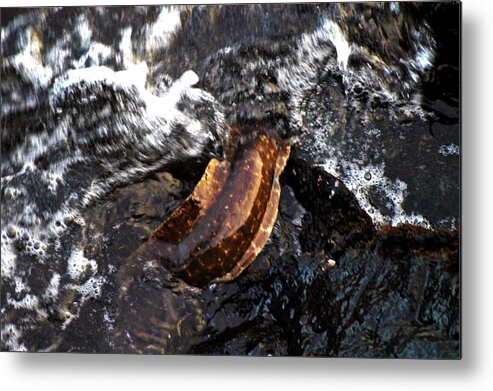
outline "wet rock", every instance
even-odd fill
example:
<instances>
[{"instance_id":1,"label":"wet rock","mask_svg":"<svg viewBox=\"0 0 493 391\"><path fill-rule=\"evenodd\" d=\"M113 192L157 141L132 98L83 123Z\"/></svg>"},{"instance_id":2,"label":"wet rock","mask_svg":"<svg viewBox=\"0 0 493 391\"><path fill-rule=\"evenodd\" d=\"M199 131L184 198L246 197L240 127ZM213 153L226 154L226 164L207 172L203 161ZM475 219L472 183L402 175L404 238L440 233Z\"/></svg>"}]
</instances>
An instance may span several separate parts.
<instances>
[{"instance_id":1,"label":"wet rock","mask_svg":"<svg viewBox=\"0 0 493 391\"><path fill-rule=\"evenodd\" d=\"M459 302L458 233L453 231L433 231L414 226L375 228L355 199L342 183L319 168L313 167L294 153L284 174L279 217L270 240L255 262L234 281L200 289L189 286L173 276L159 264L137 264L134 268L135 279L124 297L117 297L118 283L113 279L100 298L84 308L79 317L65 333L59 350L100 351L155 354L189 353L202 354L294 355L358 357L426 357L457 358L459 353ZM119 249L92 254L118 265L140 244L141 220L160 223L155 211L164 210L180 201L170 194L168 185L151 180L148 187L137 184L118 191L118 195L97 208L107 210L99 226L107 242ZM127 202L137 197L148 200L146 209L138 219L133 219ZM98 327L104 328L104 313L111 320L111 330L94 334ZM125 228L115 231L115 221L126 221ZM174 180L167 174L161 177L164 182ZM185 183L183 188L193 188L193 181ZM337 264L327 267L328 259L333 259Z\"/></svg>"}]
</instances>

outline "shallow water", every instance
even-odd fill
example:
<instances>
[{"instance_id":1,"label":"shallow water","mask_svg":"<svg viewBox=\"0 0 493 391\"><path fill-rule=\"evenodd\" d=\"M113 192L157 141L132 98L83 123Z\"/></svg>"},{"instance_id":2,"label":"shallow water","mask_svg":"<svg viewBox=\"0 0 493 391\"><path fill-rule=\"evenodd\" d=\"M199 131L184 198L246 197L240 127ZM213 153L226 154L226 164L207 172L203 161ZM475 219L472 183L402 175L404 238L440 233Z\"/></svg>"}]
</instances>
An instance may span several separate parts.
<instances>
[{"instance_id":1,"label":"shallow water","mask_svg":"<svg viewBox=\"0 0 493 391\"><path fill-rule=\"evenodd\" d=\"M408 357L459 357L459 211L460 155L458 37L459 12L457 4L424 4L420 8L394 3L383 9L330 5L272 5L205 7L71 8L2 12L2 333L2 350L23 350L225 354ZM162 268L145 269L125 300L118 299L116 277L122 263L179 204L192 190L210 157L220 157L229 144L232 124L247 129L260 120L283 125L273 128L278 137L294 137L292 156L284 173L278 219L271 238L259 257L236 281L200 289L189 287ZM374 30L373 16L385 21L383 31Z\"/></svg>"}]
</instances>

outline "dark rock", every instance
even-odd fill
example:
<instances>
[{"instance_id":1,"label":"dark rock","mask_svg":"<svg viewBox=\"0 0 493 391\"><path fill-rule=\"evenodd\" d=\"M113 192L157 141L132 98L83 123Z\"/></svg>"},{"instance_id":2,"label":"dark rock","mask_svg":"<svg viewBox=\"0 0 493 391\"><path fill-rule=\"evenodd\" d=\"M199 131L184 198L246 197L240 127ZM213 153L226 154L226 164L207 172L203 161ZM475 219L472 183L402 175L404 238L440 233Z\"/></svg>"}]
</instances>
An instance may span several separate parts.
<instances>
[{"instance_id":1,"label":"dark rock","mask_svg":"<svg viewBox=\"0 0 493 391\"><path fill-rule=\"evenodd\" d=\"M121 300L115 296L116 287L113 282L107 288L101 299L85 307L77 323L66 332L60 350L109 351L156 354L189 353L201 354L306 355L357 357L425 357L458 358L459 333L458 233L443 231L436 232L413 226L391 227L376 231L367 215L360 209L351 193L336 179L316 168L312 168L294 154L283 176L284 183L278 221L270 241L254 263L235 281L200 289L191 287L177 279L159 265L137 265L134 271L138 277ZM119 191L118 195L104 205L106 211L103 234L119 251L101 252L99 256L117 262L140 244L141 221L148 219L156 224L161 220L155 216L157 210L163 210L164 199L169 196L165 185L155 186L133 185ZM76 337L71 330L80 330L81 323L97 330L104 310L117 317L112 330L91 339ZM124 206L137 196L148 201L146 208L138 220L132 219L132 211ZM116 214L119 220L128 222L122 232L113 230ZM329 257L337 260L334 268L326 267ZM117 246L123 238L125 245ZM167 173L164 178L173 181Z\"/></svg>"}]
</instances>

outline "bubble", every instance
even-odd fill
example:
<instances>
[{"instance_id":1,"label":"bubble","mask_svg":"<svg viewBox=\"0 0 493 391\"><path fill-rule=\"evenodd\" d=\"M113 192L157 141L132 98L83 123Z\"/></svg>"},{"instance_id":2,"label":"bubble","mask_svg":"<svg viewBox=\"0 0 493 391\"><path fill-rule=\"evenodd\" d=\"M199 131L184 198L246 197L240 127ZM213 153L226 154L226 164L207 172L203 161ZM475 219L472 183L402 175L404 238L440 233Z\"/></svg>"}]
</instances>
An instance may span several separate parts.
<instances>
[{"instance_id":1,"label":"bubble","mask_svg":"<svg viewBox=\"0 0 493 391\"><path fill-rule=\"evenodd\" d=\"M327 262L327 266L330 268L332 268L336 266L336 261L332 259L328 259Z\"/></svg>"},{"instance_id":2,"label":"bubble","mask_svg":"<svg viewBox=\"0 0 493 391\"><path fill-rule=\"evenodd\" d=\"M10 224L7 228L7 232L6 232L8 237L11 238L15 238L17 234L17 228L15 226L11 225Z\"/></svg>"},{"instance_id":3,"label":"bubble","mask_svg":"<svg viewBox=\"0 0 493 391\"><path fill-rule=\"evenodd\" d=\"M368 170L364 175L365 180L369 181L370 179L371 181L372 176L370 172Z\"/></svg>"}]
</instances>

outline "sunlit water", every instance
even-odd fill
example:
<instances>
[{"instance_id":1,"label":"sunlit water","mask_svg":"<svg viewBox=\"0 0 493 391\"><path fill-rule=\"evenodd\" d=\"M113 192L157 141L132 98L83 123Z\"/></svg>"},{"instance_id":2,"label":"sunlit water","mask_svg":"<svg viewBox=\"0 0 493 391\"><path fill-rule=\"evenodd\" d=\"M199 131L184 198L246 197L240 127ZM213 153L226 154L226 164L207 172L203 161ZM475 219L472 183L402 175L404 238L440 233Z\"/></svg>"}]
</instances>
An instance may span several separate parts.
<instances>
[{"instance_id":1,"label":"sunlit water","mask_svg":"<svg viewBox=\"0 0 493 391\"><path fill-rule=\"evenodd\" d=\"M228 135L237 92L214 74L215 65L230 58L242 58L244 49L255 47L258 38L268 43L281 41L287 50L244 58L242 65L260 80L267 69L277 82L265 93L283 96L289 110L288 121L295 135L294 146L315 166L340 179L376 227L409 223L429 228L458 228L458 173L444 172L443 181L433 182L432 167L459 166L458 118L434 129L441 134L429 136L432 121L440 122L433 102L424 97L423 86L434 72L437 60L436 39L426 24L411 26L409 47L399 62L351 39L334 8L309 6L285 36L274 5L213 12L201 7L82 8L37 10L2 19L2 282L2 345L9 350L30 350L24 336L55 316L58 320L47 335L62 333L78 317L87 300L100 298L117 268L110 260L103 265L85 252L83 234L91 223L84 213L118 188L133 184L180 161L204 161L218 154ZM439 210L422 195L436 185L456 191L450 205ZM107 307L101 315L107 328L114 327L113 310ZM55 338L47 338L36 349L56 350ZM211 40L207 35L208 25L225 27ZM388 17L401 15L398 3L390 4ZM285 7L283 18L301 13L300 9ZM221 19L237 21L237 28L231 34L231 24L217 22ZM404 167L407 159L424 173ZM299 211L292 216L294 224L303 218ZM187 40L201 47L182 45ZM106 242L104 236L92 240ZM258 103L267 98L257 95ZM309 280L309 266L304 271Z\"/></svg>"}]
</instances>

